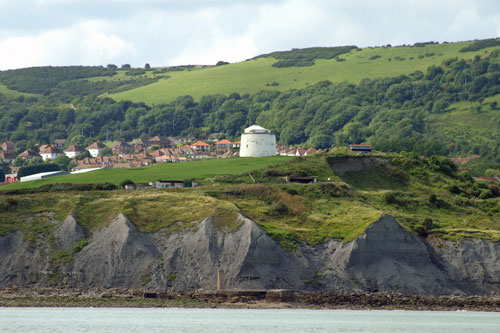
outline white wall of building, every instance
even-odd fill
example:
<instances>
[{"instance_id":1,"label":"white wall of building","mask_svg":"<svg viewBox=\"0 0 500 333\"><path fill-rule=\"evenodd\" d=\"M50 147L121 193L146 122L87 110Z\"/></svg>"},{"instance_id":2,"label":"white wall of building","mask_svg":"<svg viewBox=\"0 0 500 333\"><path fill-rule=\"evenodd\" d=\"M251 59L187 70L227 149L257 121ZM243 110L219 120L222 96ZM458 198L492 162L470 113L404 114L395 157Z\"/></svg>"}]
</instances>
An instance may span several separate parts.
<instances>
[{"instance_id":1,"label":"white wall of building","mask_svg":"<svg viewBox=\"0 0 500 333\"><path fill-rule=\"evenodd\" d=\"M64 152L67 157L71 159L75 158L77 156L77 152Z\"/></svg>"},{"instance_id":2,"label":"white wall of building","mask_svg":"<svg viewBox=\"0 0 500 333\"><path fill-rule=\"evenodd\" d=\"M53 160L54 159L58 156L60 155L56 153L42 153L40 154L42 158L44 161L49 159Z\"/></svg>"},{"instance_id":3,"label":"white wall of building","mask_svg":"<svg viewBox=\"0 0 500 333\"><path fill-rule=\"evenodd\" d=\"M98 149L90 149L88 150L91 156L94 157L98 157L100 150Z\"/></svg>"},{"instance_id":4,"label":"white wall of building","mask_svg":"<svg viewBox=\"0 0 500 333\"><path fill-rule=\"evenodd\" d=\"M246 131L241 135L240 157L255 157L272 156L276 155L276 139L274 134L267 130L259 126L254 125L244 130Z\"/></svg>"}]
</instances>

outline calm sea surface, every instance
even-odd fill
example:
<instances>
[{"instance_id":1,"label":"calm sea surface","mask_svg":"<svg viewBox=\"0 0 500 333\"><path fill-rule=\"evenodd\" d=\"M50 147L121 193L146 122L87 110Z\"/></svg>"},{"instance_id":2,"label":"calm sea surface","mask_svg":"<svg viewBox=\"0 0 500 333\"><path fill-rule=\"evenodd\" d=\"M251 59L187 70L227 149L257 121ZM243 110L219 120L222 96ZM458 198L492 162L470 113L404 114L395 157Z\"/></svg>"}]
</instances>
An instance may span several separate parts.
<instances>
[{"instance_id":1,"label":"calm sea surface","mask_svg":"<svg viewBox=\"0 0 500 333\"><path fill-rule=\"evenodd\" d=\"M371 311L329 310L294 310L284 309L280 310L204 309L188 309L166 308L161 309L127 308L0 308L0 332L149 332L299 332L403 332L408 333L417 332L438 333L453 332L500 332L500 313L468 312L438 312L392 311L375 310Z\"/></svg>"}]
</instances>

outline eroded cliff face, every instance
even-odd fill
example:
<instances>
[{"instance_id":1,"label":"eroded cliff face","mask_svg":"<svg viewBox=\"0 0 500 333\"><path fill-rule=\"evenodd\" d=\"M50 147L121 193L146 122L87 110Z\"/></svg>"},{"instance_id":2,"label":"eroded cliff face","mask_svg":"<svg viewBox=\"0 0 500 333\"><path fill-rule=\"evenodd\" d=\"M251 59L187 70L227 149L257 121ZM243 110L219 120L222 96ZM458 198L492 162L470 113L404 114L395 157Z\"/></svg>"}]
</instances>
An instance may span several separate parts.
<instances>
[{"instance_id":1,"label":"eroded cliff face","mask_svg":"<svg viewBox=\"0 0 500 333\"><path fill-rule=\"evenodd\" d=\"M500 293L500 244L482 240L473 240L457 243L436 239L424 240L403 229L391 215L385 215L368 227L365 233L350 243L331 240L313 247L305 245L291 252L284 250L276 243L255 223L242 215L237 216L241 227L232 232L219 229L211 217L200 222L193 231L140 233L124 214L120 214L106 227L88 236L88 245L65 260L55 260L48 244L27 242L19 231L0 238L0 288L15 286L30 287L62 286L72 288L144 288L157 291L170 291L212 290L216 288L217 270L225 270L225 284L228 289L290 288L297 290L320 290L336 292L367 292L382 291L429 295L457 294L462 295ZM70 249L85 237L85 233L71 215L58 226L54 236L60 249Z\"/></svg>"}]
</instances>

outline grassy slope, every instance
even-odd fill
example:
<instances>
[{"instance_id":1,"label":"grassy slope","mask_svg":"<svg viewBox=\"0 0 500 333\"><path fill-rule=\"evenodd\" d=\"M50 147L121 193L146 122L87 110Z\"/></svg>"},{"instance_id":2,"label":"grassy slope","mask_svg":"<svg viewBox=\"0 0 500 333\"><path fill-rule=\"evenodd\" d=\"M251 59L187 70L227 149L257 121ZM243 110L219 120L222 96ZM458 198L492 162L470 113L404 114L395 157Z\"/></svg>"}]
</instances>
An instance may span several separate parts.
<instances>
[{"instance_id":1,"label":"grassy slope","mask_svg":"<svg viewBox=\"0 0 500 333\"><path fill-rule=\"evenodd\" d=\"M301 67L277 68L270 66L276 61L271 58L260 58L223 66L168 73L171 77L150 85L116 94L110 96L117 100L124 100L141 101L151 104L158 104L171 101L179 96L188 94L199 100L202 96L211 94L252 93L265 89L283 91L291 89L299 89L323 80L328 80L334 82L348 82L357 83L366 78L393 77L402 74L409 74L417 70L425 71L430 65L440 64L443 60L455 57L464 58L470 58L489 51L485 49L474 52L461 53L457 51L472 42L460 42L420 47L366 48L359 51L354 50L341 56L347 61L338 62L334 59L328 60L316 60L315 66ZM279 86L266 86L274 82L278 82ZM374 60L368 60L375 55L381 56ZM396 59L396 57L406 58L402 61ZM420 60L419 55L425 56Z\"/></svg>"},{"instance_id":2,"label":"grassy slope","mask_svg":"<svg viewBox=\"0 0 500 333\"><path fill-rule=\"evenodd\" d=\"M231 170L235 175L224 175L211 179L210 185L189 189L175 190L99 191L63 193L59 192L4 196L0 196L0 235L20 228L28 239L34 239L53 230L55 225L50 219L51 213L57 219L62 219L73 210L78 221L89 230L101 228L120 212L127 214L140 230L150 232L156 231L193 230L196 222L207 216L217 216L216 220L222 229L230 230L239 227L234 223L236 214L240 210L255 221L284 247L291 248L304 241L314 244L329 238L352 240L363 232L366 227L385 213L393 214L404 227L410 230L418 230L426 218L432 218L433 226L429 233L448 239L483 238L500 241L500 198L479 199L477 193L485 190L486 186L470 183L434 170L424 160L396 155L374 154L378 159L386 161L361 170L352 170L346 173L334 173L330 167L334 163L341 163L346 152L334 152L305 158L281 159L281 164L270 165L270 159L251 165L247 162L248 169L262 167L252 174L258 183L254 184L246 174L237 175L236 163L252 160L240 159L218 160L217 168L224 174ZM322 181L331 178L335 182L314 184L280 184L281 176L288 174L317 174ZM461 194L453 194L448 190L452 184L459 186ZM206 171L200 171L197 175L212 174L211 168L205 164ZM387 193L392 193L396 200L389 203L386 199ZM138 169L137 174L146 174L151 169ZM430 193L436 195L436 203L429 200ZM199 166L212 161L191 163ZM35 218L25 222L27 217ZM331 159L340 157L340 161Z\"/></svg>"},{"instance_id":3,"label":"grassy slope","mask_svg":"<svg viewBox=\"0 0 500 333\"><path fill-rule=\"evenodd\" d=\"M428 132L434 137L445 142L451 142L456 143L462 140L475 143L476 145L493 148L498 144L498 137L500 137L500 109L492 109L489 103L496 100L500 106L500 94L492 97L485 99L482 104L469 102L462 102L451 105L448 112L440 115L433 115L427 119Z\"/></svg>"},{"instance_id":4,"label":"grassy slope","mask_svg":"<svg viewBox=\"0 0 500 333\"><path fill-rule=\"evenodd\" d=\"M110 182L117 184L126 179L129 179L137 183L153 181L161 179L177 180L194 179L207 179L219 175L246 173L266 166L272 164L286 162L290 157L273 156L275 157L253 158L214 159L176 163L168 163L147 167L141 167L126 169L105 169L86 173L53 177L34 181L20 183L16 183L2 187L1 190L37 187L47 184L58 183L75 183L77 184Z\"/></svg>"},{"instance_id":5,"label":"grassy slope","mask_svg":"<svg viewBox=\"0 0 500 333\"><path fill-rule=\"evenodd\" d=\"M20 92L7 88L5 85L1 84L0 85L0 94L3 95L11 97L26 96L24 97L37 96L36 94L26 93Z\"/></svg>"}]
</instances>

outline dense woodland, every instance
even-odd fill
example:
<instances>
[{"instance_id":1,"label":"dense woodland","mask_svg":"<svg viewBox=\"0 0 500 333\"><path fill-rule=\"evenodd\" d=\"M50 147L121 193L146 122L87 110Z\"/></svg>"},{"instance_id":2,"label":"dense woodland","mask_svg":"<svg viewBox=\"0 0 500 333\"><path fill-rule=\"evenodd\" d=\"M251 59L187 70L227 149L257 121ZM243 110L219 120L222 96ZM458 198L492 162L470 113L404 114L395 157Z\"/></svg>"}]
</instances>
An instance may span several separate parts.
<instances>
[{"instance_id":1,"label":"dense woodland","mask_svg":"<svg viewBox=\"0 0 500 333\"><path fill-rule=\"evenodd\" d=\"M482 103L485 98L500 94L500 49L482 57L476 56L471 62L456 58L447 60L439 66L431 66L424 72L417 71L409 75L363 81L359 84L321 82L303 89L282 92L262 91L253 95L233 93L228 96L218 95L204 96L197 102L190 96L183 96L168 104L149 106L142 103L118 102L101 95L105 92L149 84L153 79L135 78L131 69L123 80L90 80L93 78L114 75L115 67L49 67L0 72L0 82L8 87L26 95L0 95L0 140L10 139L16 142L17 149L21 151L38 143L50 143L57 138L68 138L68 143L89 144L97 139L131 140L142 135L152 136L159 135L167 136L190 135L202 138L213 132L224 132L228 138L237 139L244 128L256 123L272 130L277 136L278 141L291 145L313 146L319 148L366 142L374 144L375 149L383 151L411 151L428 156L435 155L480 154L486 157L480 169L500 167L499 145L482 146L472 138L468 140L438 140L427 132L426 119L431 115L445 113L452 103L463 101ZM314 60L325 56L320 49L312 49L309 58L300 53L296 59ZM489 47L492 42L480 41L484 46L473 44L469 47ZM346 47L335 51L337 56L353 47ZM294 58L277 55L278 61ZM496 109L496 102L487 107ZM156 71L147 68L140 71Z\"/></svg>"}]
</instances>

